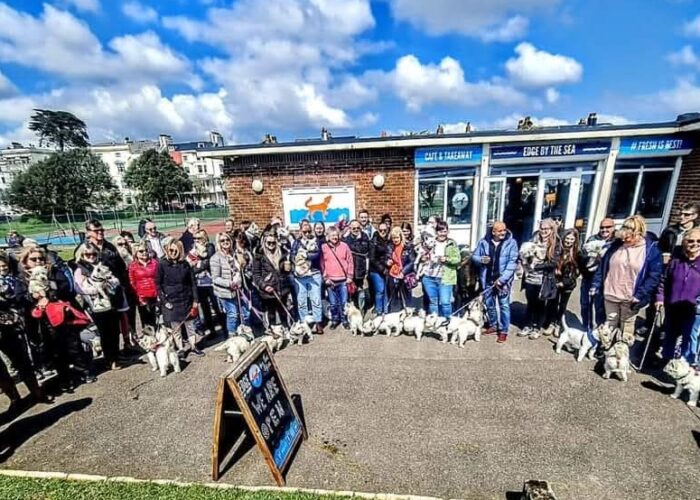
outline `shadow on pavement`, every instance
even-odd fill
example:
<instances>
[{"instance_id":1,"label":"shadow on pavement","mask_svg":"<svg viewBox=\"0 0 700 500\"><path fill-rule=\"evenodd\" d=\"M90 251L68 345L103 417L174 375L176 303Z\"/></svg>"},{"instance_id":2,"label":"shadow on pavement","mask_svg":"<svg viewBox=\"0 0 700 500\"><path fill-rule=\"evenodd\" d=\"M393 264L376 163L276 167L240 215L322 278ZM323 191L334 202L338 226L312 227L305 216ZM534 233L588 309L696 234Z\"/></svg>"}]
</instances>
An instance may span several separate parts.
<instances>
[{"instance_id":1,"label":"shadow on pavement","mask_svg":"<svg viewBox=\"0 0 700 500\"><path fill-rule=\"evenodd\" d=\"M67 402L54 407L42 413L21 419L14 422L0 433L0 463L2 463L12 456L15 450L32 437L54 424L71 413L83 410L92 403L92 398L84 398L78 400Z\"/></svg>"},{"instance_id":2,"label":"shadow on pavement","mask_svg":"<svg viewBox=\"0 0 700 500\"><path fill-rule=\"evenodd\" d=\"M691 430L693 437L695 440L698 447L699 449L700 447L700 433L699 431Z\"/></svg>"},{"instance_id":3,"label":"shadow on pavement","mask_svg":"<svg viewBox=\"0 0 700 500\"><path fill-rule=\"evenodd\" d=\"M641 381L641 386L648 389L658 392L662 394L669 395L673 393L673 388L666 386L651 380Z\"/></svg>"}]
</instances>

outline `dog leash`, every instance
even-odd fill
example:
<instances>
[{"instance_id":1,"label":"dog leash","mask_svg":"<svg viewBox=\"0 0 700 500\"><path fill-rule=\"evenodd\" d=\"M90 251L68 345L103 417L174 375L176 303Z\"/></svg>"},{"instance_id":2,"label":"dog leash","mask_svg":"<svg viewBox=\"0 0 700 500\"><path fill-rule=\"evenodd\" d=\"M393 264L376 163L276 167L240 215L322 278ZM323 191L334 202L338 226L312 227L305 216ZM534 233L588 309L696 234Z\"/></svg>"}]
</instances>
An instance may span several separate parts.
<instances>
[{"instance_id":1,"label":"dog leash","mask_svg":"<svg viewBox=\"0 0 700 500\"><path fill-rule=\"evenodd\" d=\"M290 312L282 301L277 292L273 289L272 293L287 315L288 321L289 321L289 325L292 325L294 323L293 318Z\"/></svg>"},{"instance_id":2,"label":"dog leash","mask_svg":"<svg viewBox=\"0 0 700 500\"><path fill-rule=\"evenodd\" d=\"M471 304L477 300L482 297L485 297L487 292L490 292L495 286L495 284L494 284L480 293L478 295L468 302L452 313L450 316L453 317L466 308L468 308Z\"/></svg>"},{"instance_id":3,"label":"dog leash","mask_svg":"<svg viewBox=\"0 0 700 500\"><path fill-rule=\"evenodd\" d=\"M267 331L270 327L269 323L265 317L264 313L255 308L252 303L248 298L244 292L242 295L243 299L246 303L250 309L263 324L263 325Z\"/></svg>"},{"instance_id":4,"label":"dog leash","mask_svg":"<svg viewBox=\"0 0 700 500\"><path fill-rule=\"evenodd\" d=\"M657 322L659 318L661 310L657 307L655 314L653 323L650 330L648 334L647 340L643 354L638 368L633 366L637 372L641 372L644 364L651 341L653 336L656 331ZM680 350L680 347L677 342L676 349ZM682 335L678 338L682 340Z\"/></svg>"}]
</instances>

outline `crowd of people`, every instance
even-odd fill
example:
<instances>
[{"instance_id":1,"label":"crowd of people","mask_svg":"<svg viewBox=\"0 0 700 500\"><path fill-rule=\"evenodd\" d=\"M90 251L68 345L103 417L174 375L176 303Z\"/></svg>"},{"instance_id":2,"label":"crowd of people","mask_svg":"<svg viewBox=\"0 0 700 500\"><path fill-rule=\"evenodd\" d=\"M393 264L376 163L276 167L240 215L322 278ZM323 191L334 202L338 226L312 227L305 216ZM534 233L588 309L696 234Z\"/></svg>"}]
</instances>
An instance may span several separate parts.
<instances>
[{"instance_id":1,"label":"crowd of people","mask_svg":"<svg viewBox=\"0 0 700 500\"><path fill-rule=\"evenodd\" d=\"M517 243L504 222L496 221L473 249L462 248L450 237L448 223L431 215L418 235L407 221L396 226L388 213L374 226L366 209L350 222L342 221L328 228L321 222L301 221L297 232L288 230L277 217L260 231L254 222L226 220L223 230L212 237L192 218L179 238L160 233L155 222L145 219L139 227L139 240L125 230L108 242L100 220L88 220L84 241L75 249L74 258L65 263L56 253L14 233L10 250L0 254L0 353L0 388L11 400L10 412L19 408L21 399L8 364L29 389L31 401L51 401L39 381L56 378L60 391L72 391L77 384L95 382L97 371L94 355L99 345L105 369L117 370L141 351L137 342L142 327L168 325L180 357L205 355L199 344L204 337L237 335L240 324L267 329L270 325L307 321L318 335L348 325L344 307L350 300L365 314L382 315L411 306L445 317L458 313L476 297L483 296L488 320L482 333L495 335L497 343L506 343L511 327L511 295L518 278L527 302L525 322L517 334L533 339L558 333L574 290L580 287L582 326L588 330L614 317L626 343L635 341L635 321L642 310L647 312L646 331L665 309L665 336L655 336L654 350L662 349L655 362L681 356L697 367L700 323L700 205L692 203L682 207L680 222L664 230L658 238L647 230L645 220L639 215L628 217L618 229L612 219L603 219L596 233L583 243L577 229L562 229L560 220L542 219L530 242Z\"/></svg>"}]
</instances>

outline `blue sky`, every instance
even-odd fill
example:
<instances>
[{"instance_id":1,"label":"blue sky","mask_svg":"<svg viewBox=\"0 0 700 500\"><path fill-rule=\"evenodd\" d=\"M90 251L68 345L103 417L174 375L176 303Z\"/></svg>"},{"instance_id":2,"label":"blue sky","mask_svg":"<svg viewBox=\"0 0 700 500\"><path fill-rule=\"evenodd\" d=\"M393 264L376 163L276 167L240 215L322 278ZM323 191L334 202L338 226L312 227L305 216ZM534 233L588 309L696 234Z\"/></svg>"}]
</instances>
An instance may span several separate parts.
<instances>
[{"instance_id":1,"label":"blue sky","mask_svg":"<svg viewBox=\"0 0 700 500\"><path fill-rule=\"evenodd\" d=\"M395 134L434 129L442 122L448 131L463 131L466 122L479 129L515 127L518 118L528 114L540 125L572 123L594 110L606 121L621 123L673 120L681 112L700 111L700 2L693 0L350 0L62 0L46 1L0 1L0 144L35 140L25 126L33 107L70 110L86 121L93 142L130 138L152 138L165 132L182 141L205 138L208 130L220 130L229 144L257 142L268 132L283 140L317 136L324 125L335 135L373 136L385 131Z\"/></svg>"}]
</instances>

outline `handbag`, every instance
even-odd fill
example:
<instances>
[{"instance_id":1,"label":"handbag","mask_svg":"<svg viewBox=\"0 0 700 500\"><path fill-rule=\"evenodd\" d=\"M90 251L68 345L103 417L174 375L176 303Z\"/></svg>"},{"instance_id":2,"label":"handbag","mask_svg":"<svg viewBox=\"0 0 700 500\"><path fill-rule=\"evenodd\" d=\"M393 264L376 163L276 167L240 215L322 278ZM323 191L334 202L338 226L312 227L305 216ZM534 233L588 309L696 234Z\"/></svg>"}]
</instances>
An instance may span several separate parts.
<instances>
[{"instance_id":1,"label":"handbag","mask_svg":"<svg viewBox=\"0 0 700 500\"><path fill-rule=\"evenodd\" d=\"M353 296L358 292L357 286L354 281L347 282L348 275L339 259L336 254L333 248L329 244L328 247L338 263L340 267L343 272L346 282L347 291L349 296Z\"/></svg>"},{"instance_id":2,"label":"handbag","mask_svg":"<svg viewBox=\"0 0 700 500\"><path fill-rule=\"evenodd\" d=\"M543 275L543 279L539 294L539 300L545 301L554 299L557 295L557 288L556 279L553 273L546 273Z\"/></svg>"},{"instance_id":3,"label":"handbag","mask_svg":"<svg viewBox=\"0 0 700 500\"><path fill-rule=\"evenodd\" d=\"M404 276L404 282L407 288L410 290L414 289L417 286L418 282L417 274L414 272L412 272L405 275Z\"/></svg>"}]
</instances>

